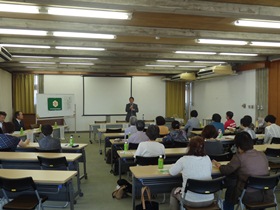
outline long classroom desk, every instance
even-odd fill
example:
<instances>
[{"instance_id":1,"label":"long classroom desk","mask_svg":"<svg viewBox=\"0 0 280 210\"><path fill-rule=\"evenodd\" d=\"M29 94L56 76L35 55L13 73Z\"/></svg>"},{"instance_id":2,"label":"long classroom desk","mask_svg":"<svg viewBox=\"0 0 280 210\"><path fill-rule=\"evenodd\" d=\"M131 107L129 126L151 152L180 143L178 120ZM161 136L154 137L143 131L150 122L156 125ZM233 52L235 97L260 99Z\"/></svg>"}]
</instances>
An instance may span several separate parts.
<instances>
[{"instance_id":1,"label":"long classroom desk","mask_svg":"<svg viewBox=\"0 0 280 210\"><path fill-rule=\"evenodd\" d=\"M0 152L0 160L2 163L2 168L3 166L3 162L8 161L7 165L12 168L18 168L16 167L25 168L25 167L30 168L27 166L31 163L32 169L40 168L39 163L37 156L41 156L43 157L50 158L65 157L68 163L69 162L73 162L75 165L77 169L77 192L75 192L75 197L79 195L79 196L83 196L83 194L81 188L81 184L79 176L79 167L78 160L81 156L81 154L79 153L53 153L27 152Z\"/></svg>"},{"instance_id":2,"label":"long classroom desk","mask_svg":"<svg viewBox=\"0 0 280 210\"><path fill-rule=\"evenodd\" d=\"M75 198L73 190L72 178L73 178L77 175L77 171L57 171L51 170L32 170L10 169L0 169L0 175L1 177L10 178L18 178L29 177L31 176L38 187L38 189L39 193L43 193L46 194L46 192L40 192L40 185L46 186L47 185L64 185L66 188L67 197L70 199L66 200L70 202L70 210L74 210L74 200Z\"/></svg>"},{"instance_id":3,"label":"long classroom desk","mask_svg":"<svg viewBox=\"0 0 280 210\"><path fill-rule=\"evenodd\" d=\"M260 151L264 152L267 148L280 149L280 144L264 144L260 145L254 145L254 149L258 150L256 151Z\"/></svg>"},{"instance_id":4,"label":"long classroom desk","mask_svg":"<svg viewBox=\"0 0 280 210\"><path fill-rule=\"evenodd\" d=\"M132 172L132 204L133 210L135 210L135 200L136 194L138 194L140 190L143 185L146 186L150 187L152 192L157 193L170 193L174 187L177 187L182 186L182 175L180 174L176 176L171 176L169 173L169 169L172 165L164 165L164 169L158 169L158 165L155 165L151 166L134 166L130 167L130 171ZM213 165L212 171L212 175L218 175L220 174L219 169L214 166ZM226 162L219 162L224 165L228 163L228 161L224 161Z\"/></svg>"},{"instance_id":5,"label":"long classroom desk","mask_svg":"<svg viewBox=\"0 0 280 210\"><path fill-rule=\"evenodd\" d=\"M72 147L68 145L70 144L61 143L62 152L75 153L79 153L83 156L78 160L83 163L83 168L84 172L83 175L80 176L80 179L84 178L87 179L87 174L86 161L86 157L85 148L89 145L87 144L80 143L76 143L74 144L79 146L75 147ZM31 151L29 150L36 152L36 149L39 148L39 144L34 142L31 143L30 143L24 148L20 148L20 151L22 151L26 150Z\"/></svg>"},{"instance_id":6,"label":"long classroom desk","mask_svg":"<svg viewBox=\"0 0 280 210\"><path fill-rule=\"evenodd\" d=\"M129 150L127 151L119 150L117 151L119 158L119 179L121 179L122 159L134 159L134 155L136 151L137 150ZM166 157L179 156L184 156L186 153L187 152L187 148L166 148L165 151L165 155Z\"/></svg>"}]
</instances>

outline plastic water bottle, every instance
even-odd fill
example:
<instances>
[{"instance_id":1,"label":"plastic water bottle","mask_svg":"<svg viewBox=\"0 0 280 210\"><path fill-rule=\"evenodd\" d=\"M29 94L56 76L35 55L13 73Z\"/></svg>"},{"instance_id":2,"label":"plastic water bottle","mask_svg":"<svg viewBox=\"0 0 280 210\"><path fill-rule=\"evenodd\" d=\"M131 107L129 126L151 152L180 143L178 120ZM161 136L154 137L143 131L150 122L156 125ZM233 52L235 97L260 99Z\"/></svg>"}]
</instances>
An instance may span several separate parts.
<instances>
[{"instance_id":1,"label":"plastic water bottle","mask_svg":"<svg viewBox=\"0 0 280 210\"><path fill-rule=\"evenodd\" d=\"M55 122L54 127L55 128L57 128L58 124L57 126L57 122Z\"/></svg>"},{"instance_id":2,"label":"plastic water bottle","mask_svg":"<svg viewBox=\"0 0 280 210\"><path fill-rule=\"evenodd\" d=\"M158 161L158 169L163 169L164 165L164 161L162 155L160 155Z\"/></svg>"},{"instance_id":3,"label":"plastic water bottle","mask_svg":"<svg viewBox=\"0 0 280 210\"><path fill-rule=\"evenodd\" d=\"M125 142L124 147L124 151L128 151L128 142Z\"/></svg>"},{"instance_id":4,"label":"plastic water bottle","mask_svg":"<svg viewBox=\"0 0 280 210\"><path fill-rule=\"evenodd\" d=\"M23 127L21 127L20 130L20 135L23 135L24 134Z\"/></svg>"},{"instance_id":5,"label":"plastic water bottle","mask_svg":"<svg viewBox=\"0 0 280 210\"><path fill-rule=\"evenodd\" d=\"M74 140L73 135L70 135L69 144L71 146L75 145L74 144Z\"/></svg>"},{"instance_id":6,"label":"plastic water bottle","mask_svg":"<svg viewBox=\"0 0 280 210\"><path fill-rule=\"evenodd\" d=\"M218 137L220 140L223 136L222 130L220 128L218 131Z\"/></svg>"}]
</instances>

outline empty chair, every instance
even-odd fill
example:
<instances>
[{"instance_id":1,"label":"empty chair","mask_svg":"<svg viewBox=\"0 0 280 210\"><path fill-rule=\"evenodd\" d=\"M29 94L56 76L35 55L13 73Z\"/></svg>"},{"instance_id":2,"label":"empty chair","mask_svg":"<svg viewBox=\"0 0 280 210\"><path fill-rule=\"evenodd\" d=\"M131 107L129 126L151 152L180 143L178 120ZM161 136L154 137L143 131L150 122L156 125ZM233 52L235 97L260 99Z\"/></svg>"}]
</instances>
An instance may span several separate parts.
<instances>
[{"instance_id":1,"label":"empty chair","mask_svg":"<svg viewBox=\"0 0 280 210\"><path fill-rule=\"evenodd\" d=\"M246 183L241 195L238 200L240 200L236 209L239 209L240 206L242 210L243 210L245 205L246 210L247 209L263 209L268 208L275 207L275 209L278 209L277 200L275 194L275 190L279 181L279 174L277 174L273 176L252 176L247 179ZM243 199L245 195L248 188L261 191L262 196L263 194L263 200L262 198L260 202L255 201L251 203L247 202ZM273 195L272 197L269 193L269 190Z\"/></svg>"},{"instance_id":2,"label":"empty chair","mask_svg":"<svg viewBox=\"0 0 280 210\"><path fill-rule=\"evenodd\" d=\"M205 149L207 155L216 154L223 154L224 152L224 148L222 144L219 140L206 140L204 145Z\"/></svg>"},{"instance_id":3,"label":"empty chair","mask_svg":"<svg viewBox=\"0 0 280 210\"><path fill-rule=\"evenodd\" d=\"M271 144L280 144L280 138L273 137L271 141Z\"/></svg>"},{"instance_id":4,"label":"empty chair","mask_svg":"<svg viewBox=\"0 0 280 210\"><path fill-rule=\"evenodd\" d=\"M211 160L215 160L219 162L220 161L230 161L232 158L233 154L228 152L227 153L219 154L213 154L209 155L209 156Z\"/></svg>"},{"instance_id":5,"label":"empty chair","mask_svg":"<svg viewBox=\"0 0 280 210\"><path fill-rule=\"evenodd\" d=\"M51 158L49 158L38 156L37 157L41 167L41 169L52 170L69 170L68 165L68 163L65 157Z\"/></svg>"},{"instance_id":6,"label":"empty chair","mask_svg":"<svg viewBox=\"0 0 280 210\"><path fill-rule=\"evenodd\" d=\"M265 152L266 156L271 157L279 157L280 155L280 149L271 148L267 148Z\"/></svg>"},{"instance_id":7,"label":"empty chair","mask_svg":"<svg viewBox=\"0 0 280 210\"><path fill-rule=\"evenodd\" d=\"M202 180L188 179L186 184L184 192L186 195L187 191L189 191L200 194L204 194L204 195L208 194L212 194L218 192L219 192L218 195L217 200L214 200L213 203L208 206L204 207L199 207L193 208L195 207L190 207L183 203L183 207L187 210L195 210L193 209L200 210L219 210L220 208L218 205L218 204L220 200L220 195L223 189L225 177L220 177L215 179L209 180Z\"/></svg>"},{"instance_id":8,"label":"empty chair","mask_svg":"<svg viewBox=\"0 0 280 210\"><path fill-rule=\"evenodd\" d=\"M188 142L182 142L174 141L173 143L173 147L176 148L184 148L188 146Z\"/></svg>"},{"instance_id":9,"label":"empty chair","mask_svg":"<svg viewBox=\"0 0 280 210\"><path fill-rule=\"evenodd\" d=\"M121 133L122 132L122 128L106 128L106 133Z\"/></svg>"},{"instance_id":10,"label":"empty chair","mask_svg":"<svg viewBox=\"0 0 280 210\"><path fill-rule=\"evenodd\" d=\"M38 193L36 185L33 180L32 177L28 177L15 179L11 179L0 177L0 186L2 189L5 201L8 202L1 208L5 209L24 210L32 210L38 207L38 209L43 209L42 204L43 202L47 200L47 196L44 196L40 197L39 193ZM13 194L17 197L15 197L11 200L9 200L13 197L12 195Z\"/></svg>"},{"instance_id":11,"label":"empty chair","mask_svg":"<svg viewBox=\"0 0 280 210\"><path fill-rule=\"evenodd\" d=\"M254 145L260 145L264 143L264 139L260 139L256 138L254 140L253 138Z\"/></svg>"},{"instance_id":12,"label":"empty chair","mask_svg":"<svg viewBox=\"0 0 280 210\"><path fill-rule=\"evenodd\" d=\"M266 155L269 162L269 164L270 170L275 171L277 173L280 168L280 149L268 148L267 148L265 152Z\"/></svg>"},{"instance_id":13,"label":"empty chair","mask_svg":"<svg viewBox=\"0 0 280 210\"><path fill-rule=\"evenodd\" d=\"M138 165L143 165L141 166L150 165L157 165L158 163L158 158L160 157L150 157L136 156L135 159L135 163Z\"/></svg>"},{"instance_id":14,"label":"empty chair","mask_svg":"<svg viewBox=\"0 0 280 210\"><path fill-rule=\"evenodd\" d=\"M129 143L129 150L136 150L137 149L139 144L137 143Z\"/></svg>"}]
</instances>

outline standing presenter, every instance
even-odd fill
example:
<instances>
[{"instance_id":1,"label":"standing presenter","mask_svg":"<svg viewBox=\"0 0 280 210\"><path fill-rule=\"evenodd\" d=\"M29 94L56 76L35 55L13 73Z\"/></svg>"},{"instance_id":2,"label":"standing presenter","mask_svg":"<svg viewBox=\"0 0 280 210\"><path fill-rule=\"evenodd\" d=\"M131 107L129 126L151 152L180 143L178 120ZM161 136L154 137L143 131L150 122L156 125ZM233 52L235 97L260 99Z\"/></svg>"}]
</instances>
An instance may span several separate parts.
<instances>
[{"instance_id":1,"label":"standing presenter","mask_svg":"<svg viewBox=\"0 0 280 210\"><path fill-rule=\"evenodd\" d=\"M138 108L137 104L134 103L134 98L132 97L130 97L129 100L130 103L126 104L126 107L125 111L127 112L126 117L126 122L129 122L130 117L132 116L136 116L136 113L139 111Z\"/></svg>"}]
</instances>

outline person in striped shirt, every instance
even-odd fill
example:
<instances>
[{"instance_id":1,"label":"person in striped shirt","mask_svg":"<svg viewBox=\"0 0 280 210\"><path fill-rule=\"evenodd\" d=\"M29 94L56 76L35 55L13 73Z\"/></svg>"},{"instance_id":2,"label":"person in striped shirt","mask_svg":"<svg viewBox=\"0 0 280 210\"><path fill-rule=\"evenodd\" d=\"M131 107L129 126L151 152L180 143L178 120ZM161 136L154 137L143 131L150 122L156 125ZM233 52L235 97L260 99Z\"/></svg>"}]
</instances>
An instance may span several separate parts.
<instances>
[{"instance_id":1,"label":"person in striped shirt","mask_svg":"<svg viewBox=\"0 0 280 210\"><path fill-rule=\"evenodd\" d=\"M264 143L269 144L271 141L273 137L275 137L280 138L280 126L279 126L275 123L276 121L276 117L272 115L267 115L265 118L266 125L267 125L265 129L265 134Z\"/></svg>"}]
</instances>

